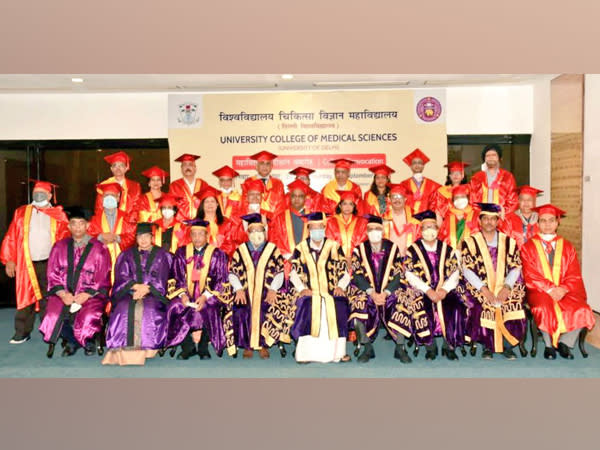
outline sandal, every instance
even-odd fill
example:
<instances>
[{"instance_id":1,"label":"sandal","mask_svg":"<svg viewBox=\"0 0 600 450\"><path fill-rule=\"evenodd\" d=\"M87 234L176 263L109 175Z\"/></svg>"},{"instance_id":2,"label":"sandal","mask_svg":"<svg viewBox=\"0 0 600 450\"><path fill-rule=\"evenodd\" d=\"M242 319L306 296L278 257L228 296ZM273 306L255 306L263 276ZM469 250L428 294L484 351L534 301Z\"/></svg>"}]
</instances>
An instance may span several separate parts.
<instances>
[{"instance_id":1,"label":"sandal","mask_svg":"<svg viewBox=\"0 0 600 450\"><path fill-rule=\"evenodd\" d=\"M344 363L352 361L352 359L350 355L346 354L340 360L340 362Z\"/></svg>"}]
</instances>

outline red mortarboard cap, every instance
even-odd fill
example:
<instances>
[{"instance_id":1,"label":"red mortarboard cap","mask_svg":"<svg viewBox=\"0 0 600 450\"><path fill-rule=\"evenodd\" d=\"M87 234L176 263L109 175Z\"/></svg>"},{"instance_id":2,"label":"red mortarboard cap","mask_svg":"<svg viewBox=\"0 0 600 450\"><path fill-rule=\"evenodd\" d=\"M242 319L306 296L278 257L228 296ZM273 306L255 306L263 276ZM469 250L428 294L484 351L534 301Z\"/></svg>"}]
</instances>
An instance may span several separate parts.
<instances>
[{"instance_id":1,"label":"red mortarboard cap","mask_svg":"<svg viewBox=\"0 0 600 450\"><path fill-rule=\"evenodd\" d=\"M315 172L315 170L303 167L298 167L288 173L297 176L304 176L308 177L311 174Z\"/></svg>"},{"instance_id":2,"label":"red mortarboard cap","mask_svg":"<svg viewBox=\"0 0 600 450\"><path fill-rule=\"evenodd\" d=\"M239 173L229 166L227 165L226 165L212 172L212 174L219 178L222 177L234 178L239 176Z\"/></svg>"},{"instance_id":3,"label":"red mortarboard cap","mask_svg":"<svg viewBox=\"0 0 600 450\"><path fill-rule=\"evenodd\" d=\"M356 204L358 199L354 191L350 190L346 190L344 191L340 190L336 190L337 193L340 197L340 202L347 200L349 200Z\"/></svg>"},{"instance_id":4,"label":"red mortarboard cap","mask_svg":"<svg viewBox=\"0 0 600 450\"><path fill-rule=\"evenodd\" d=\"M172 206L170 207L178 206L179 202L183 199L181 197L175 196L171 194L166 193L162 195L162 196L155 200L158 204L159 207L167 207Z\"/></svg>"},{"instance_id":5,"label":"red mortarboard cap","mask_svg":"<svg viewBox=\"0 0 600 450\"><path fill-rule=\"evenodd\" d=\"M551 204L544 204L544 205L537 207L532 210L536 211L538 215L547 214L551 214L555 216L560 218L560 217L565 215L566 213L565 211Z\"/></svg>"},{"instance_id":6,"label":"red mortarboard cap","mask_svg":"<svg viewBox=\"0 0 600 450\"><path fill-rule=\"evenodd\" d=\"M462 172L464 172L464 168L471 165L467 163L459 161L452 161L454 162L450 162L443 167L447 167L449 173L457 171Z\"/></svg>"},{"instance_id":7,"label":"red mortarboard cap","mask_svg":"<svg viewBox=\"0 0 600 450\"><path fill-rule=\"evenodd\" d=\"M395 184L389 183L386 185L390 188L389 194L391 195L395 194L399 194L406 198L410 197L413 194L404 185L400 184Z\"/></svg>"},{"instance_id":8,"label":"red mortarboard cap","mask_svg":"<svg viewBox=\"0 0 600 450\"><path fill-rule=\"evenodd\" d=\"M151 178L155 176L161 177L163 184L165 183L165 180L169 175L170 174L157 166L152 166L152 167L142 172L142 175L148 178Z\"/></svg>"},{"instance_id":9,"label":"red mortarboard cap","mask_svg":"<svg viewBox=\"0 0 600 450\"><path fill-rule=\"evenodd\" d=\"M177 162L194 161L200 158L200 156L186 153L175 159L176 163Z\"/></svg>"},{"instance_id":10,"label":"red mortarboard cap","mask_svg":"<svg viewBox=\"0 0 600 450\"><path fill-rule=\"evenodd\" d=\"M277 157L278 156L274 154L263 150L249 157L252 159L258 161L271 161Z\"/></svg>"},{"instance_id":11,"label":"red mortarboard cap","mask_svg":"<svg viewBox=\"0 0 600 450\"><path fill-rule=\"evenodd\" d=\"M335 164L335 168L341 168L350 170L351 166L356 162L348 159L340 158L342 159L338 159L332 160L329 162Z\"/></svg>"},{"instance_id":12,"label":"red mortarboard cap","mask_svg":"<svg viewBox=\"0 0 600 450\"><path fill-rule=\"evenodd\" d=\"M121 194L122 192L122 188L120 184L116 183L106 183L102 184L97 184L96 187L101 194L103 195L108 193L113 194Z\"/></svg>"},{"instance_id":13,"label":"red mortarboard cap","mask_svg":"<svg viewBox=\"0 0 600 450\"><path fill-rule=\"evenodd\" d=\"M211 186L207 186L193 195L201 201L209 197L213 197L217 200L219 193L216 189Z\"/></svg>"},{"instance_id":14,"label":"red mortarboard cap","mask_svg":"<svg viewBox=\"0 0 600 450\"><path fill-rule=\"evenodd\" d=\"M303 191L305 195L308 195L310 187L304 182L300 180L295 180L293 181L287 185L288 191L291 192L294 190L299 190Z\"/></svg>"},{"instance_id":15,"label":"red mortarboard cap","mask_svg":"<svg viewBox=\"0 0 600 450\"><path fill-rule=\"evenodd\" d=\"M389 177L392 173L396 173L394 172L396 171L384 164L375 166L369 168L369 172L370 171L376 175L384 175Z\"/></svg>"},{"instance_id":16,"label":"red mortarboard cap","mask_svg":"<svg viewBox=\"0 0 600 450\"><path fill-rule=\"evenodd\" d=\"M519 195L522 194L528 194L533 196L534 198L539 194L543 192L542 190L538 189L528 185L525 185L518 188Z\"/></svg>"},{"instance_id":17,"label":"red mortarboard cap","mask_svg":"<svg viewBox=\"0 0 600 450\"><path fill-rule=\"evenodd\" d=\"M265 189L265 187L262 181L258 179L254 179L248 178L242 184L242 189L244 192L251 191L257 191L263 193Z\"/></svg>"},{"instance_id":18,"label":"red mortarboard cap","mask_svg":"<svg viewBox=\"0 0 600 450\"><path fill-rule=\"evenodd\" d=\"M115 163L120 162L124 163L126 166L128 170L129 168L131 159L128 154L122 151L120 151L113 154L105 156L104 160L111 165Z\"/></svg>"},{"instance_id":19,"label":"red mortarboard cap","mask_svg":"<svg viewBox=\"0 0 600 450\"><path fill-rule=\"evenodd\" d=\"M470 193L470 188L468 184L460 184L453 187L451 193L452 191L452 197L458 196L459 195L463 195L468 197Z\"/></svg>"},{"instance_id":20,"label":"red mortarboard cap","mask_svg":"<svg viewBox=\"0 0 600 450\"><path fill-rule=\"evenodd\" d=\"M406 164L410 166L412 163L413 159L417 158L422 160L424 164L425 164L431 160L418 148L417 148L407 155L403 160Z\"/></svg>"}]
</instances>

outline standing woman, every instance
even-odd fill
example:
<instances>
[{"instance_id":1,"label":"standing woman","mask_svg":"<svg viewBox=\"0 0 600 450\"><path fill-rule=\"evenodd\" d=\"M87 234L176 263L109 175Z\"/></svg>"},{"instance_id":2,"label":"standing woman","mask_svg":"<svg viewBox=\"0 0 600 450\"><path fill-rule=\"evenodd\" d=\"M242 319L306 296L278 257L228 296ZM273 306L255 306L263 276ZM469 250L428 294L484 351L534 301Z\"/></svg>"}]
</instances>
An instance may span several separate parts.
<instances>
[{"instance_id":1,"label":"standing woman","mask_svg":"<svg viewBox=\"0 0 600 450\"><path fill-rule=\"evenodd\" d=\"M338 189L337 193L340 197L340 201L335 210L335 214L331 219L327 221L326 238L335 240L340 246L345 256L349 261L355 247L365 240L366 236L367 220L357 215L357 205L360 200L353 191L339 191Z\"/></svg>"},{"instance_id":2,"label":"standing woman","mask_svg":"<svg viewBox=\"0 0 600 450\"><path fill-rule=\"evenodd\" d=\"M389 188L388 185L391 181L390 175L396 172L386 165L379 165L369 168L369 169L374 175L370 189L364 194L364 205L366 213L374 216L383 217L391 207L390 201L388 196L389 192Z\"/></svg>"},{"instance_id":3,"label":"standing woman","mask_svg":"<svg viewBox=\"0 0 600 450\"><path fill-rule=\"evenodd\" d=\"M438 226L440 226L444 220L448 211L452 204L452 190L455 186L467 184L467 179L464 170L470 164L458 161L448 163L444 167L448 167L448 173L445 185L439 187L432 197L432 203L434 211L436 215Z\"/></svg>"},{"instance_id":4,"label":"standing woman","mask_svg":"<svg viewBox=\"0 0 600 450\"><path fill-rule=\"evenodd\" d=\"M230 259L236 248L242 242L235 242L232 222L224 216L218 200L219 196L219 191L209 186L194 194L200 202L198 207L196 219L207 221L209 224L208 243L220 249L226 253Z\"/></svg>"},{"instance_id":5,"label":"standing woman","mask_svg":"<svg viewBox=\"0 0 600 450\"><path fill-rule=\"evenodd\" d=\"M166 181L166 177L170 174L156 166L154 166L142 172L142 175L148 178L149 191L139 197L136 209L138 213L137 220L139 222L154 222L161 219L162 215L157 200L163 196L162 188Z\"/></svg>"},{"instance_id":6,"label":"standing woman","mask_svg":"<svg viewBox=\"0 0 600 450\"><path fill-rule=\"evenodd\" d=\"M479 231L479 214L478 209L469 203L470 193L470 186L467 184L460 184L452 188L452 202L444 218L440 231L440 239L455 249L461 248L461 244L466 238Z\"/></svg>"}]
</instances>

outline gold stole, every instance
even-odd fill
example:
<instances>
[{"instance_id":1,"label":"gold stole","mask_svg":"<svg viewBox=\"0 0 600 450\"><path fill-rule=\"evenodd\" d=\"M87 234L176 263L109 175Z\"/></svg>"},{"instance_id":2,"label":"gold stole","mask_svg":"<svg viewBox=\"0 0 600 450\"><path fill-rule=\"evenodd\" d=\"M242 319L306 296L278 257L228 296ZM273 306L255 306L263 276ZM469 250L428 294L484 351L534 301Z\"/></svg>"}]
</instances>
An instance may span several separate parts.
<instances>
[{"instance_id":1,"label":"gold stole","mask_svg":"<svg viewBox=\"0 0 600 450\"><path fill-rule=\"evenodd\" d=\"M552 268L550 267L547 255L541 242L537 239L532 239L536 248L543 270L544 278L556 286L560 285L561 272L562 266L562 257L564 245L564 239L559 237L556 241L555 255ZM555 314L556 314L558 324L557 328L552 334L552 343L555 348L558 344L558 340L561 334L566 332L566 327L561 309L558 301L553 301Z\"/></svg>"},{"instance_id":2,"label":"gold stole","mask_svg":"<svg viewBox=\"0 0 600 450\"><path fill-rule=\"evenodd\" d=\"M238 191L233 191L228 195L221 191L221 192L217 199L222 212L224 216L228 218L231 217L233 207L231 201L239 201L240 197Z\"/></svg>"},{"instance_id":3,"label":"gold stole","mask_svg":"<svg viewBox=\"0 0 600 450\"><path fill-rule=\"evenodd\" d=\"M219 245L218 244L218 240L219 226L216 222L209 221L209 226L208 231L209 229L208 237L209 243L215 246Z\"/></svg>"},{"instance_id":4,"label":"gold stole","mask_svg":"<svg viewBox=\"0 0 600 450\"><path fill-rule=\"evenodd\" d=\"M481 202L486 203L488 202L489 189L490 189L487 185L487 174L486 172L484 181L482 184L482 197ZM493 189L492 203L499 204L500 204L499 193L499 188L497 189ZM496 182L500 176L499 170L497 175Z\"/></svg>"},{"instance_id":5,"label":"gold stole","mask_svg":"<svg viewBox=\"0 0 600 450\"><path fill-rule=\"evenodd\" d=\"M173 227L172 235L171 240L171 244L169 250L170 253L175 253L176 249L177 251L179 241L177 237L177 233L181 228L181 223L177 222ZM156 228L155 235L155 245L161 247L162 245L162 229L160 225Z\"/></svg>"},{"instance_id":6,"label":"gold stole","mask_svg":"<svg viewBox=\"0 0 600 450\"><path fill-rule=\"evenodd\" d=\"M37 301L41 300L45 294L41 292L40 288L31 257L29 245L30 223L34 205L27 205L25 209L23 224L23 253L29 279ZM51 236L51 244L54 245L56 237L57 222L55 218L50 216Z\"/></svg>"},{"instance_id":7,"label":"gold stole","mask_svg":"<svg viewBox=\"0 0 600 450\"><path fill-rule=\"evenodd\" d=\"M211 260L215 247L207 243L207 245L203 255L203 266L200 271L200 275L198 283L199 291L201 293L205 290L205 286L208 275ZM186 246L186 261L191 261L186 264L186 273L188 294L193 297L194 291L194 282L192 279L192 273L194 265L194 246L192 242Z\"/></svg>"},{"instance_id":8,"label":"gold stole","mask_svg":"<svg viewBox=\"0 0 600 450\"><path fill-rule=\"evenodd\" d=\"M456 249L460 247L457 245L471 235L468 223L472 220L474 212L473 208L469 205L464 211L465 224L462 235L460 241L457 238L457 218L455 214L456 208L451 207L449 211L449 235L450 245Z\"/></svg>"},{"instance_id":9,"label":"gold stole","mask_svg":"<svg viewBox=\"0 0 600 450\"><path fill-rule=\"evenodd\" d=\"M340 234L341 244L342 249L347 257L351 255L352 247L352 237L358 220L356 216L352 216L352 219L347 227L345 223L342 215L340 214L335 216L338 226Z\"/></svg>"},{"instance_id":10,"label":"gold stole","mask_svg":"<svg viewBox=\"0 0 600 450\"><path fill-rule=\"evenodd\" d=\"M334 240L328 239L324 243L317 262L315 262L306 239L297 246L300 252L300 259L301 263L306 264L308 271L310 288L312 292L311 307L311 313L312 317L311 326L311 336L318 337L321 325L321 298L324 298L327 317L329 340L338 339L339 333L337 328L335 304L333 296L329 294L326 266L330 254L335 261L338 261L339 256L336 248L337 244Z\"/></svg>"},{"instance_id":11,"label":"gold stole","mask_svg":"<svg viewBox=\"0 0 600 450\"><path fill-rule=\"evenodd\" d=\"M438 283L434 290L441 288L445 280L444 273L445 262L447 257L447 244L443 241L438 264ZM424 255L417 244L412 245L412 247L416 252L419 260L423 268L428 284L431 285L431 275ZM443 312L442 301L435 303L443 336L446 338L446 330Z\"/></svg>"},{"instance_id":12,"label":"gold stole","mask_svg":"<svg viewBox=\"0 0 600 450\"><path fill-rule=\"evenodd\" d=\"M365 202L369 205L375 208L376 215L379 215L379 202L376 195L374 194L370 191L368 191L366 197Z\"/></svg>"},{"instance_id":13,"label":"gold stole","mask_svg":"<svg viewBox=\"0 0 600 450\"><path fill-rule=\"evenodd\" d=\"M140 222L153 222L160 219L162 216L157 203L154 199L151 192L149 192L144 195L147 197L149 205L149 211L140 211L139 216L140 214Z\"/></svg>"},{"instance_id":14,"label":"gold stole","mask_svg":"<svg viewBox=\"0 0 600 450\"><path fill-rule=\"evenodd\" d=\"M411 176L410 183L411 191L414 193L419 192L421 195L421 199L417 200L413 205L413 210L415 213L419 211L421 209L419 209L423 200L422 199L423 193L425 192L425 188L427 181L426 177L425 179L424 177L420 187L421 188L417 188L416 184L413 178Z\"/></svg>"},{"instance_id":15,"label":"gold stole","mask_svg":"<svg viewBox=\"0 0 600 450\"><path fill-rule=\"evenodd\" d=\"M184 185L184 191L189 207L189 218L195 218L197 210L194 206L194 194L199 190L202 180L198 179L195 180L194 191L190 193L188 185L184 177L182 181Z\"/></svg>"},{"instance_id":16,"label":"gold stole","mask_svg":"<svg viewBox=\"0 0 600 450\"><path fill-rule=\"evenodd\" d=\"M114 242L106 245L111 257L111 282L114 283L114 268L117 258L121 252L120 246L118 242ZM115 229L114 234L120 235L122 232L123 221L123 217L118 217L118 212L115 222ZM105 213L103 211L102 216L102 232L112 232L109 226Z\"/></svg>"},{"instance_id":17,"label":"gold stole","mask_svg":"<svg viewBox=\"0 0 600 450\"><path fill-rule=\"evenodd\" d=\"M292 253L296 246L293 226L292 219L292 213L289 209L285 211L285 222L286 230L288 241L289 248ZM308 238L308 232L306 223L303 228L302 241Z\"/></svg>"},{"instance_id":18,"label":"gold stole","mask_svg":"<svg viewBox=\"0 0 600 450\"><path fill-rule=\"evenodd\" d=\"M335 179L325 185L323 192L324 197L329 199L335 201L336 205L340 202L340 195L336 192L338 185ZM343 188L339 190L347 191L352 190L353 186L349 179L346 183Z\"/></svg>"},{"instance_id":19,"label":"gold stole","mask_svg":"<svg viewBox=\"0 0 600 450\"><path fill-rule=\"evenodd\" d=\"M262 298L262 291L264 286L265 270L268 262L276 247L273 243L267 242L255 269L252 257L248 249L247 244L242 244L238 249L247 272L248 288L249 299L251 303L251 329L250 344L253 349L260 350L260 317Z\"/></svg>"}]
</instances>

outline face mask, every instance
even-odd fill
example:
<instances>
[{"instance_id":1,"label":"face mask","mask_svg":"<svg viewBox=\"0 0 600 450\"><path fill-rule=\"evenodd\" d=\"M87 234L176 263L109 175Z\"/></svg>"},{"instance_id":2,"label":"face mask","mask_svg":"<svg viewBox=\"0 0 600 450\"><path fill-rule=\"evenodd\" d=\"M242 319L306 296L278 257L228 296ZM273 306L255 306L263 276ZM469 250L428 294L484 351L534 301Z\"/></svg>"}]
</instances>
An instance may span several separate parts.
<instances>
[{"instance_id":1,"label":"face mask","mask_svg":"<svg viewBox=\"0 0 600 450\"><path fill-rule=\"evenodd\" d=\"M314 230L310 230L310 237L312 241L318 242L322 241L325 236L325 230L323 229L312 229Z\"/></svg>"},{"instance_id":2,"label":"face mask","mask_svg":"<svg viewBox=\"0 0 600 450\"><path fill-rule=\"evenodd\" d=\"M48 205L49 203L47 196L44 192L34 192L32 196L33 200L32 205L36 207L44 207Z\"/></svg>"},{"instance_id":3,"label":"face mask","mask_svg":"<svg viewBox=\"0 0 600 450\"><path fill-rule=\"evenodd\" d=\"M251 232L249 235L249 239L253 246L256 247L260 246L265 240L265 236L264 232L258 232L254 231L256 232Z\"/></svg>"},{"instance_id":4,"label":"face mask","mask_svg":"<svg viewBox=\"0 0 600 450\"><path fill-rule=\"evenodd\" d=\"M373 243L377 243L381 242L383 236L383 232L380 230L372 230L367 233L369 241Z\"/></svg>"},{"instance_id":5,"label":"face mask","mask_svg":"<svg viewBox=\"0 0 600 450\"><path fill-rule=\"evenodd\" d=\"M232 192L233 191L233 187L229 187L231 188L223 188L220 190L224 193L228 194Z\"/></svg>"},{"instance_id":6,"label":"face mask","mask_svg":"<svg viewBox=\"0 0 600 450\"><path fill-rule=\"evenodd\" d=\"M172 209L164 208L165 209L161 209L162 216L167 219L169 219L173 217L175 213L176 212Z\"/></svg>"},{"instance_id":7,"label":"face mask","mask_svg":"<svg viewBox=\"0 0 600 450\"><path fill-rule=\"evenodd\" d=\"M555 234L541 234L540 232L540 237L545 241L551 241L557 235Z\"/></svg>"},{"instance_id":8,"label":"face mask","mask_svg":"<svg viewBox=\"0 0 600 450\"><path fill-rule=\"evenodd\" d=\"M103 198L103 207L109 209L113 209L117 208L118 204L117 200L115 197L111 196L107 196Z\"/></svg>"},{"instance_id":9,"label":"face mask","mask_svg":"<svg viewBox=\"0 0 600 450\"><path fill-rule=\"evenodd\" d=\"M250 211L257 213L260 212L260 204L256 203L250 203L248 206Z\"/></svg>"},{"instance_id":10,"label":"face mask","mask_svg":"<svg viewBox=\"0 0 600 450\"><path fill-rule=\"evenodd\" d=\"M437 239L438 233L438 229L429 228L424 230L423 229L422 234L423 238L427 241L432 241L436 239Z\"/></svg>"},{"instance_id":11,"label":"face mask","mask_svg":"<svg viewBox=\"0 0 600 450\"><path fill-rule=\"evenodd\" d=\"M466 208L468 205L468 199L463 197L455 199L453 203L455 207L456 208L461 210Z\"/></svg>"},{"instance_id":12,"label":"face mask","mask_svg":"<svg viewBox=\"0 0 600 450\"><path fill-rule=\"evenodd\" d=\"M417 173L413 174L413 176L417 181L421 181L423 178L423 174L421 173Z\"/></svg>"}]
</instances>

